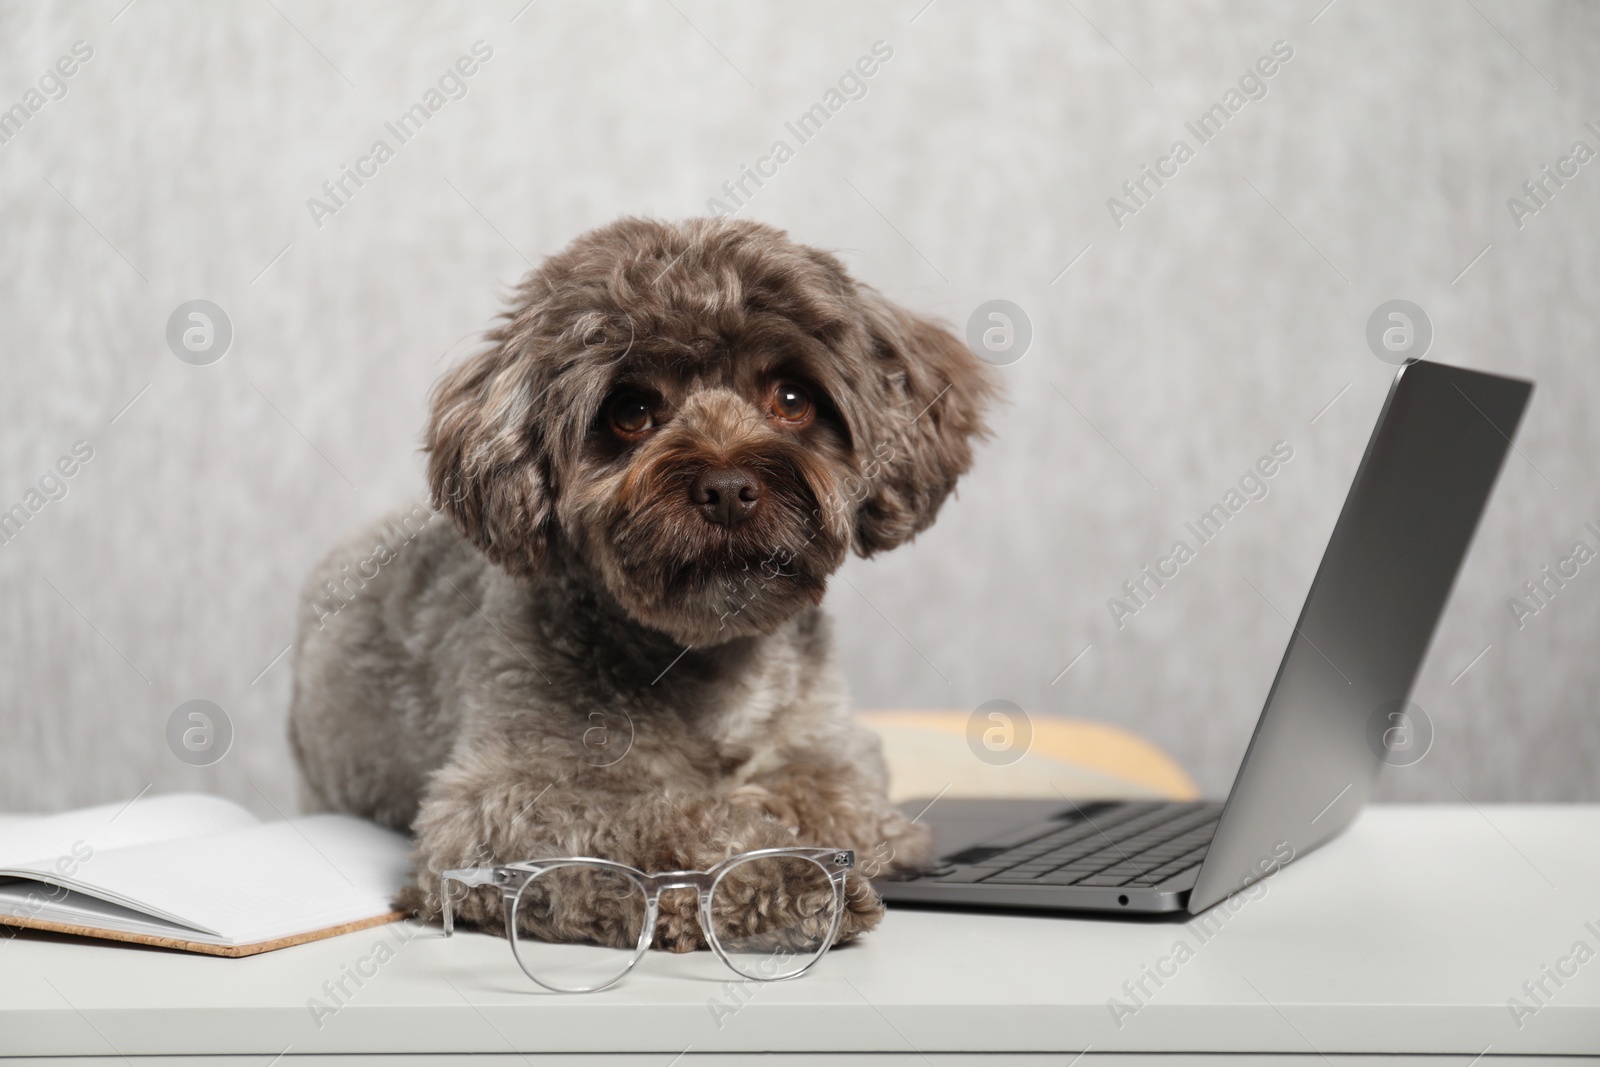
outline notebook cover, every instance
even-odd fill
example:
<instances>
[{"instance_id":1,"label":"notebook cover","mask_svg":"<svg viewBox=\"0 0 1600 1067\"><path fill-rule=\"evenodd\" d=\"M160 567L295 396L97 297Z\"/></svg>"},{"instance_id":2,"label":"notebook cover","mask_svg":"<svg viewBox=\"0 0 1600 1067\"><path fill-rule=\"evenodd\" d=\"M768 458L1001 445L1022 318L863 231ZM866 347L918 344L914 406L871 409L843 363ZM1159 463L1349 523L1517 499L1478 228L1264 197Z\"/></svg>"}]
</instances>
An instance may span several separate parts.
<instances>
[{"instance_id":1,"label":"notebook cover","mask_svg":"<svg viewBox=\"0 0 1600 1067\"><path fill-rule=\"evenodd\" d=\"M394 911L379 916L276 939L244 945L226 946L190 941L174 937L116 931L27 917L0 916L0 926L22 927L91 938L112 940L231 958L243 957L357 931L397 921L409 917L409 912Z\"/></svg>"}]
</instances>

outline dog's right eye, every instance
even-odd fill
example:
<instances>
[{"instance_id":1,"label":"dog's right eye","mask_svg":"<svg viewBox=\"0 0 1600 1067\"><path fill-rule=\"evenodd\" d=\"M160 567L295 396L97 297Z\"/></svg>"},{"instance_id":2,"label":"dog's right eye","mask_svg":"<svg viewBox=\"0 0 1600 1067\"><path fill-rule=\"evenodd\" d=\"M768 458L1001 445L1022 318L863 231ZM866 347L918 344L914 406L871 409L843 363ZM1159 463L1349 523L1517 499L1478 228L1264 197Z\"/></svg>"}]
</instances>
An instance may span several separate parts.
<instances>
[{"instance_id":1,"label":"dog's right eye","mask_svg":"<svg viewBox=\"0 0 1600 1067\"><path fill-rule=\"evenodd\" d=\"M627 440L637 440L654 427L654 421L651 406L645 397L639 393L625 392L614 398L609 404L609 421L614 432Z\"/></svg>"}]
</instances>

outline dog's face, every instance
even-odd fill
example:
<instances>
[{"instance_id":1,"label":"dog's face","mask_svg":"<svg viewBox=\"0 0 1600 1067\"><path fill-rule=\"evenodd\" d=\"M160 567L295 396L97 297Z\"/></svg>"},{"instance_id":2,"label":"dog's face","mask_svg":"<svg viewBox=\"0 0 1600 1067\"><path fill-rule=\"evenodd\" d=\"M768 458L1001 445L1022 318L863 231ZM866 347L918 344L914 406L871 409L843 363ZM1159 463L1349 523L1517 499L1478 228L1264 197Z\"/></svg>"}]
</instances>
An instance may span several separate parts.
<instances>
[{"instance_id":1,"label":"dog's face","mask_svg":"<svg viewBox=\"0 0 1600 1067\"><path fill-rule=\"evenodd\" d=\"M697 344L687 337L634 338L630 351L610 357L610 385L564 477L556 508L560 527L585 561L601 576L609 592L639 620L694 644L770 629L804 603L821 601L828 575L842 562L850 540L842 508L824 506L852 472L851 438L797 335L769 345L747 337Z\"/></svg>"},{"instance_id":2,"label":"dog's face","mask_svg":"<svg viewBox=\"0 0 1600 1067\"><path fill-rule=\"evenodd\" d=\"M837 260L757 223L696 219L678 225L627 219L582 237L529 275L487 350L447 375L436 392L428 442L434 501L491 558L515 574L536 577L555 538L592 573L630 616L689 645L703 646L770 631L805 605L821 602L828 578L852 547L865 556L903 542L926 526L967 466L990 388L983 366L950 331L898 308L851 280Z\"/></svg>"}]
</instances>

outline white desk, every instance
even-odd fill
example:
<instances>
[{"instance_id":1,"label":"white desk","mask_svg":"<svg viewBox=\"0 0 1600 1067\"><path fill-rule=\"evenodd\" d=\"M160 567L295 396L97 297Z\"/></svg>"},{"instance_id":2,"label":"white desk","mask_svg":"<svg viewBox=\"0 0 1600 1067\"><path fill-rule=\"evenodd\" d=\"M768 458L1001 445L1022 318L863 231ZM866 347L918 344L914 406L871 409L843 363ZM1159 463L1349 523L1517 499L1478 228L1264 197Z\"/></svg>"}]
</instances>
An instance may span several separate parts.
<instances>
[{"instance_id":1,"label":"white desk","mask_svg":"<svg viewBox=\"0 0 1600 1067\"><path fill-rule=\"evenodd\" d=\"M763 1062L815 1062L826 1051L832 1064L965 1062L976 1051L1018 1052L1006 1062L1065 1064L1086 1047L1085 1066L1110 1053L1276 1053L1250 1061L1262 1066L1341 1053L1376 1054L1346 1062L1411 1062L1409 1054L1454 1053L1433 1063L1511 1064L1526 1056L1600 1055L1600 806L1384 807L1369 810L1347 835L1286 869L1234 913L1210 912L1213 934L1186 923L896 911L861 945L834 951L801 981L753 986L746 1002L728 1000L732 974L709 954L647 956L617 990L586 996L542 995L522 976L503 941L472 933L443 941L436 929L403 924L234 961L25 933L0 946L0 1054L158 1063L182 1053L191 1067L252 1053L265 1062L367 1063L386 1053L431 1053L411 1063L451 1062L448 1054L476 1053L476 1064L547 1062L540 1053L606 1052L631 1055L582 1057L584 1063L741 1063L748 1057L710 1054L778 1050L802 1055ZM315 1022L309 998L338 1006L322 987L372 954L381 941L397 948L336 1010ZM1142 1007L1124 989L1149 967L1170 973L1159 987L1146 976ZM1542 972L1546 966L1577 970L1559 987ZM1516 1021L1506 1002L1514 996L1537 1010ZM1523 987L1542 979L1550 995L1542 1007ZM1229 1061L1164 1055L1162 1064ZM1104 1058L1130 1067L1153 1058L1122 1055ZM1137 1010L1113 1020L1112 996ZM1580 964L1569 955L1581 940L1593 956ZM1181 940L1192 957L1162 962Z\"/></svg>"}]
</instances>

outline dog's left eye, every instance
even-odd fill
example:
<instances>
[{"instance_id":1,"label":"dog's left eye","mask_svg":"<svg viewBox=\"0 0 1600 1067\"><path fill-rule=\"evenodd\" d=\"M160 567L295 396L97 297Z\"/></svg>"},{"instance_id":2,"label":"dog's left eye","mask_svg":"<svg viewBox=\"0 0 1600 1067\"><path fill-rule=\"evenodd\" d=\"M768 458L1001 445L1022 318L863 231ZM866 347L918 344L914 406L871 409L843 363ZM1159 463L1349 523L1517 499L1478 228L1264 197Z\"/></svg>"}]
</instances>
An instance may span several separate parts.
<instances>
[{"instance_id":1,"label":"dog's left eye","mask_svg":"<svg viewBox=\"0 0 1600 1067\"><path fill-rule=\"evenodd\" d=\"M627 392L616 397L609 405L609 420L612 427L619 435L630 439L639 437L653 427L654 421L652 410L647 400L639 393Z\"/></svg>"},{"instance_id":2,"label":"dog's left eye","mask_svg":"<svg viewBox=\"0 0 1600 1067\"><path fill-rule=\"evenodd\" d=\"M774 387L771 397L769 407L772 414L779 419L792 424L799 424L809 421L813 413L813 404L809 393L803 388L793 382L780 382Z\"/></svg>"}]
</instances>

